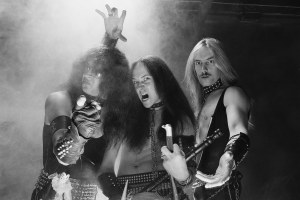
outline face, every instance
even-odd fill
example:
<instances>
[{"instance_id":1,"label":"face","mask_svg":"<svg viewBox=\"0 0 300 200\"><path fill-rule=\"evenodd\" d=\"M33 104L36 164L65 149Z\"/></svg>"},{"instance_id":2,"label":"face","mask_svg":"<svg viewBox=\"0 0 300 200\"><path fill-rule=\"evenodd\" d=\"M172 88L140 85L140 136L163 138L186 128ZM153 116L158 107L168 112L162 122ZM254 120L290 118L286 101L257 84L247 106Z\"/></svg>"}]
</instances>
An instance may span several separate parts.
<instances>
[{"instance_id":1,"label":"face","mask_svg":"<svg viewBox=\"0 0 300 200\"><path fill-rule=\"evenodd\" d=\"M94 72L92 68L90 67L86 67L84 73L83 72L82 83L82 90L87 94L93 96L98 96L99 94L99 86L101 79L101 74L99 73Z\"/></svg>"},{"instance_id":2,"label":"face","mask_svg":"<svg viewBox=\"0 0 300 200\"><path fill-rule=\"evenodd\" d=\"M197 50L194 54L194 69L195 71L200 84L204 87L204 86L208 86L213 84L214 83L220 78L220 74L219 70L216 66L215 60L213 52L209 48L205 47L201 47L201 48Z\"/></svg>"},{"instance_id":3,"label":"face","mask_svg":"<svg viewBox=\"0 0 300 200\"><path fill-rule=\"evenodd\" d=\"M157 93L155 85L153 78L149 73L147 69L144 65L143 63L138 63L135 67L133 71L133 83L139 98L144 106L144 107L149 108L154 104L160 102L161 100Z\"/></svg>"}]
</instances>

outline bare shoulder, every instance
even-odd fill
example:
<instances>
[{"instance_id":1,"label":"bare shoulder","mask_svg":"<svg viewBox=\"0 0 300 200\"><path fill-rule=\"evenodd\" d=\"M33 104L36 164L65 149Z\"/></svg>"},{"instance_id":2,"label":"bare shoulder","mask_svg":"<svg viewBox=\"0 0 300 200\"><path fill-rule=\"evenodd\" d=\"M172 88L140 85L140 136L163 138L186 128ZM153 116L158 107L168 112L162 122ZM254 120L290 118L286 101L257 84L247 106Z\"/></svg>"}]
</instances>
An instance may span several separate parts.
<instances>
[{"instance_id":1,"label":"bare shoulder","mask_svg":"<svg viewBox=\"0 0 300 200\"><path fill-rule=\"evenodd\" d=\"M249 108L250 106L250 100L244 91L239 87L235 86L228 87L224 95L224 104L225 106L233 104L243 106L241 107Z\"/></svg>"},{"instance_id":2,"label":"bare shoulder","mask_svg":"<svg viewBox=\"0 0 300 200\"><path fill-rule=\"evenodd\" d=\"M67 91L57 91L59 92L54 92L48 95L47 99L46 100L45 106L50 106L60 104L69 104L71 102L71 98Z\"/></svg>"},{"instance_id":3,"label":"bare shoulder","mask_svg":"<svg viewBox=\"0 0 300 200\"><path fill-rule=\"evenodd\" d=\"M50 123L55 117L63 115L69 116L71 115L72 107L71 98L67 91L59 91L58 92L54 92L48 95L48 96L45 103L45 122L46 124L50 124Z\"/></svg>"}]
</instances>

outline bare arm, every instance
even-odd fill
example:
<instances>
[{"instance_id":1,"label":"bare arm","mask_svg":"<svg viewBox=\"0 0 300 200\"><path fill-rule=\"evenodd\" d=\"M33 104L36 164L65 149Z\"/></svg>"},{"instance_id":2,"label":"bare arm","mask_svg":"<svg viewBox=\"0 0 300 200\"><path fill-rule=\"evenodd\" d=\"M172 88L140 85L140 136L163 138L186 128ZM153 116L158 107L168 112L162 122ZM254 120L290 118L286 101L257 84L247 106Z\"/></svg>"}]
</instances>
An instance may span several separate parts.
<instances>
[{"instance_id":1,"label":"bare arm","mask_svg":"<svg viewBox=\"0 0 300 200\"><path fill-rule=\"evenodd\" d=\"M81 139L78 134L77 129L71 121L72 110L72 106L71 101L69 94L65 91L61 91L52 93L47 97L45 105L45 124L49 124L51 128L52 139L53 145L53 151L59 163L63 165L75 164L77 160L81 154L81 152L83 149L83 145L86 141ZM60 152L60 147L64 143L69 142L67 141L77 144L72 146L74 147L79 144L81 146L74 151L70 150L72 152L72 156L63 158Z\"/></svg>"},{"instance_id":2,"label":"bare arm","mask_svg":"<svg viewBox=\"0 0 300 200\"><path fill-rule=\"evenodd\" d=\"M224 104L226 108L227 117L229 130L230 132L230 137L240 133L241 132L247 134L248 134L248 115L250 108L250 102L248 98L245 94L240 88L236 87L231 87L227 89L227 90L224 97Z\"/></svg>"},{"instance_id":3,"label":"bare arm","mask_svg":"<svg viewBox=\"0 0 300 200\"><path fill-rule=\"evenodd\" d=\"M48 125L57 117L60 116L67 116L71 117L72 111L71 99L70 98L67 92L63 91L58 91L60 92L51 93L47 98L45 104L45 116L44 123Z\"/></svg>"},{"instance_id":4,"label":"bare arm","mask_svg":"<svg viewBox=\"0 0 300 200\"><path fill-rule=\"evenodd\" d=\"M93 138L97 138L102 136L101 124L100 115L100 110L93 104L97 102L92 102L87 104L82 107L76 106L74 112L72 112L72 106L70 97L67 92L62 91L60 92L53 93L48 96L45 107L46 112L45 119L45 124L50 124L53 146L53 151L58 161L63 165L75 164L84 151L84 146L88 139Z\"/></svg>"},{"instance_id":5,"label":"bare arm","mask_svg":"<svg viewBox=\"0 0 300 200\"><path fill-rule=\"evenodd\" d=\"M230 133L230 138L225 149L224 153L221 157L219 161L219 165L214 176L204 174L198 170L196 177L207 184L204 186L207 188L217 187L222 185L226 183L230 178L233 169L235 169L238 164L243 158L246 154L248 150L249 145L248 132L248 115L250 108L250 104L249 100L245 94L240 88L236 87L231 87L226 90L224 98L224 105L226 108L227 120Z\"/></svg>"}]
</instances>

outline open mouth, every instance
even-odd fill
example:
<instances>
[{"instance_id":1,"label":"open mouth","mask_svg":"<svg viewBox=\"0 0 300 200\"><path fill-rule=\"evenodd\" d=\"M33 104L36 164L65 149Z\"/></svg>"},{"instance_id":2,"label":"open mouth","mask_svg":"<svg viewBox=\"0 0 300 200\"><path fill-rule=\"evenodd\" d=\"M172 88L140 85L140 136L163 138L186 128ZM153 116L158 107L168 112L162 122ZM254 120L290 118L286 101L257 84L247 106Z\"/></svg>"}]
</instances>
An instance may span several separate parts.
<instances>
[{"instance_id":1,"label":"open mouth","mask_svg":"<svg viewBox=\"0 0 300 200\"><path fill-rule=\"evenodd\" d=\"M141 96L141 100L144 101L148 100L149 96L148 94L142 94Z\"/></svg>"}]
</instances>

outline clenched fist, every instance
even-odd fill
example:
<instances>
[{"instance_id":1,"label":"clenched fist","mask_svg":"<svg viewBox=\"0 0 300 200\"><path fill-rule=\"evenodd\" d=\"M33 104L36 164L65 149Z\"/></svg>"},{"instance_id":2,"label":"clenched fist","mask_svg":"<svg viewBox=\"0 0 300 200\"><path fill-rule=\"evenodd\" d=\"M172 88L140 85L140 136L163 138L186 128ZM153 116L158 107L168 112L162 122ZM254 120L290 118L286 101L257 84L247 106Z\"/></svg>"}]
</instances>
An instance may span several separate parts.
<instances>
[{"instance_id":1,"label":"clenched fist","mask_svg":"<svg viewBox=\"0 0 300 200\"><path fill-rule=\"evenodd\" d=\"M82 97L81 96L78 100L77 104L73 112L72 117L73 122L77 128L80 136L81 136L87 139L92 138L98 138L102 136L103 134L102 130L101 113L101 108L100 103L97 102L92 100L92 101L81 103L83 102L78 102L80 101Z\"/></svg>"}]
</instances>

